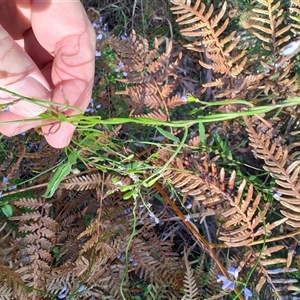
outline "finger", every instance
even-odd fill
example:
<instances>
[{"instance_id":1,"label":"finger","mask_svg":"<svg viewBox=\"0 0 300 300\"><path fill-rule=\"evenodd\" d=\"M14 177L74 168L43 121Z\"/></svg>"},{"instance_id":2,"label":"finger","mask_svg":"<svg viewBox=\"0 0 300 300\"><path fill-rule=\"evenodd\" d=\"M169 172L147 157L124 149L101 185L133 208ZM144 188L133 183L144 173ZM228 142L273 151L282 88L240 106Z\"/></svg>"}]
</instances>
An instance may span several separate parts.
<instances>
[{"instance_id":1,"label":"finger","mask_svg":"<svg viewBox=\"0 0 300 300\"><path fill-rule=\"evenodd\" d=\"M31 1L17 0L9 0L11 1L4 0L0 0L0 16L1 24L4 28L14 40L22 40L24 32L31 27L30 19L31 15Z\"/></svg>"},{"instance_id":2,"label":"finger","mask_svg":"<svg viewBox=\"0 0 300 300\"><path fill-rule=\"evenodd\" d=\"M91 95L94 74L95 33L88 19L80 1L75 0L66 2L50 0L47 1L37 0L33 2L32 19L32 27L38 41L46 50L54 56L52 71L52 81L55 87L53 97L54 102L64 103L67 97L70 104L75 106L79 106L85 109L89 102ZM53 20L57 20L50 26L47 20Z\"/></svg>"},{"instance_id":3,"label":"finger","mask_svg":"<svg viewBox=\"0 0 300 300\"><path fill-rule=\"evenodd\" d=\"M46 100L50 101L50 89L47 82L37 67L28 55L23 50L8 34L0 25L0 41L1 45L0 50L0 87L4 87L8 90L26 97ZM0 91L0 104L17 101L14 105L11 106L11 112L19 116L28 117L36 116L43 112L47 109L47 103L43 106L25 101L26 100L19 100L19 98L5 91Z\"/></svg>"},{"instance_id":4,"label":"finger","mask_svg":"<svg viewBox=\"0 0 300 300\"><path fill-rule=\"evenodd\" d=\"M0 112L0 120L1 120L0 124L4 124L5 125L0 125L0 132L5 135L8 136L13 136L21 133L35 127L40 126L42 125L42 121L31 121L29 122L24 118L10 112Z\"/></svg>"},{"instance_id":5,"label":"finger","mask_svg":"<svg viewBox=\"0 0 300 300\"><path fill-rule=\"evenodd\" d=\"M63 123L58 123L50 125L42 126L42 130L47 141L52 147L57 148L62 148L67 146L70 142L76 127L69 123L65 122Z\"/></svg>"}]
</instances>

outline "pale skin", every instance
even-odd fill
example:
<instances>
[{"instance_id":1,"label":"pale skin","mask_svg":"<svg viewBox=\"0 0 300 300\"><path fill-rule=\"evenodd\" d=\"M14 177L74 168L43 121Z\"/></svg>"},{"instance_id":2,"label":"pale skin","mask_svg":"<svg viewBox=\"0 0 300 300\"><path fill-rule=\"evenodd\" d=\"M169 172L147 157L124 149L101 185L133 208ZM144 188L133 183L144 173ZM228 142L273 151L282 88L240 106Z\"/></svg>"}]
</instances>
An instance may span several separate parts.
<instances>
[{"instance_id":1,"label":"pale skin","mask_svg":"<svg viewBox=\"0 0 300 300\"><path fill-rule=\"evenodd\" d=\"M96 39L94 31L79 0L18 0L12 1L0 0L0 86L27 97L56 102L76 107L83 111L85 110L91 97L94 74L95 44ZM68 145L76 127L66 122L60 123L53 120L46 121L22 122L22 120L35 118L47 110L48 103L45 107L19 100L7 93L0 91L0 105L15 102L9 106L9 110L0 111L0 122L21 120L19 122L6 125L0 125L0 132L5 135L10 136L16 135L34 127L42 126L42 131L48 143L55 148L62 148ZM62 111L66 115L78 114L78 110L68 108ZM61 112L63 107L51 107Z\"/></svg>"}]
</instances>

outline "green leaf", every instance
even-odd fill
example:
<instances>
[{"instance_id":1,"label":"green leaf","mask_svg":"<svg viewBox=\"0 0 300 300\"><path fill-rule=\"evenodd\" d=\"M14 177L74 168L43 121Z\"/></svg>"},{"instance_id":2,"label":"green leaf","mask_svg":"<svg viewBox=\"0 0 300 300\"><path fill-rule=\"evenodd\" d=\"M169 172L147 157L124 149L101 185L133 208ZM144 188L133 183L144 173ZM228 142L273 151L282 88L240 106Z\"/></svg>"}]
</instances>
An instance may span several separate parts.
<instances>
[{"instance_id":1,"label":"green leaf","mask_svg":"<svg viewBox=\"0 0 300 300\"><path fill-rule=\"evenodd\" d=\"M134 189L135 190L132 190L128 192L125 194L124 193L123 199L126 200L130 199L133 195L137 194L138 191Z\"/></svg>"},{"instance_id":2,"label":"green leaf","mask_svg":"<svg viewBox=\"0 0 300 300\"><path fill-rule=\"evenodd\" d=\"M157 127L157 129L162 135L168 139L173 141L177 143L180 142L179 138L175 136L169 132L159 127Z\"/></svg>"},{"instance_id":3,"label":"green leaf","mask_svg":"<svg viewBox=\"0 0 300 300\"><path fill-rule=\"evenodd\" d=\"M56 257L58 255L60 251L58 247L54 247L52 250L52 251Z\"/></svg>"},{"instance_id":4,"label":"green leaf","mask_svg":"<svg viewBox=\"0 0 300 300\"><path fill-rule=\"evenodd\" d=\"M201 121L198 125L199 129L199 135L201 143L204 144L206 143L205 128L202 122Z\"/></svg>"},{"instance_id":5,"label":"green leaf","mask_svg":"<svg viewBox=\"0 0 300 300\"><path fill-rule=\"evenodd\" d=\"M68 157L68 161L58 168L51 179L49 183L46 191L43 196L46 198L51 198L54 194L57 189L64 178L70 174L72 170L72 165L77 162L77 158L72 152Z\"/></svg>"},{"instance_id":6,"label":"green leaf","mask_svg":"<svg viewBox=\"0 0 300 300\"><path fill-rule=\"evenodd\" d=\"M145 186L147 188L153 186L155 182L159 179L159 176L156 177L152 179L148 182L147 181L143 182L143 186Z\"/></svg>"},{"instance_id":7,"label":"green leaf","mask_svg":"<svg viewBox=\"0 0 300 300\"><path fill-rule=\"evenodd\" d=\"M6 204L6 205L1 207L2 212L4 213L6 217L11 217L13 214L13 210L11 205L10 204Z\"/></svg>"}]
</instances>

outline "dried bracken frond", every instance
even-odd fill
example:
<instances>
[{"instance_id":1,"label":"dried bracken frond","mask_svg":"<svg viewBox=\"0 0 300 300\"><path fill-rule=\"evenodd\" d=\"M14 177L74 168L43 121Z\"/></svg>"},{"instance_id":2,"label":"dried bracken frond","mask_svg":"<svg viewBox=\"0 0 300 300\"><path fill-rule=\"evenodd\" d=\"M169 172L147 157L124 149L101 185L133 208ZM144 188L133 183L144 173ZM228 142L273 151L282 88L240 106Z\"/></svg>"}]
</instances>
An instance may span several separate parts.
<instances>
[{"instance_id":1,"label":"dried bracken frond","mask_svg":"<svg viewBox=\"0 0 300 300\"><path fill-rule=\"evenodd\" d=\"M274 228L286 222L288 218L284 218L279 221L274 222L270 224L264 224L264 220L269 208L269 203L261 203L261 194L254 195L254 189L252 185L250 185L246 194L244 190L246 185L245 179L240 186L237 195L233 200L228 197L230 208L222 213L224 223L222 225L219 238L220 240L225 242L229 247L236 247L245 246L253 242L255 238L266 234L270 234Z\"/></svg>"},{"instance_id":2,"label":"dried bracken frond","mask_svg":"<svg viewBox=\"0 0 300 300\"><path fill-rule=\"evenodd\" d=\"M137 105L135 106L139 106L142 104L141 103L147 107L152 108L164 108L164 104L158 92L160 90L155 86L157 85L149 84L143 84L145 85L141 85L126 87L126 90L119 92L116 93L119 95L125 95L129 96L132 101Z\"/></svg>"},{"instance_id":3,"label":"dried bracken frond","mask_svg":"<svg viewBox=\"0 0 300 300\"><path fill-rule=\"evenodd\" d=\"M47 276L50 271L50 266L53 260L52 256L50 252L56 241L56 232L58 228L58 224L48 216L51 205L45 201L45 199L22 199L16 203L20 207L34 207L35 211L31 213L25 213L20 216L15 216L10 219L22 221L22 225L19 225L19 232L25 237L20 237L16 240L19 245L19 255L18 260L20 266L16 272L20 273L21 277L28 286L35 289L30 294L32 299L38 299L38 294L36 290L41 290L45 291Z\"/></svg>"},{"instance_id":4,"label":"dried bracken frond","mask_svg":"<svg viewBox=\"0 0 300 300\"><path fill-rule=\"evenodd\" d=\"M201 0L197 0L193 6L190 1L181 1L173 0L171 1L174 5L171 9L175 15L179 15L176 21L178 24L185 27L180 31L184 36L191 37L196 40L192 43L185 45L188 49L203 53L205 59L199 61L199 64L204 68L213 70L213 71L229 78L236 78L243 70L247 60L245 51L236 51L240 38L241 37L236 37L236 32L234 31L229 34L224 36L225 31L229 23L229 19L221 20L226 12L227 2L224 2L219 12L214 16L214 7L211 3L208 8ZM212 86L222 87L226 80L222 79L222 80L219 79L213 82L208 82L205 87Z\"/></svg>"},{"instance_id":5,"label":"dried bracken frond","mask_svg":"<svg viewBox=\"0 0 300 300\"><path fill-rule=\"evenodd\" d=\"M193 276L193 272L190 265L188 260L188 256L186 250L184 252L184 259L186 271L185 273L184 284L184 290L185 294L182 300L194 300L199 299L199 291L194 278Z\"/></svg>"},{"instance_id":6,"label":"dried bracken frond","mask_svg":"<svg viewBox=\"0 0 300 300\"><path fill-rule=\"evenodd\" d=\"M246 124L252 150L257 157L263 159L265 163L264 169L268 171L275 180L277 186L275 191L277 192L275 199L279 201L282 206L281 213L288 219L286 223L294 227L299 228L300 226L300 219L299 217L300 207L299 203L300 199L300 195L298 177L300 170L300 165L298 160L293 161L289 157L290 153L298 144L292 144L288 146L278 144L273 141L264 133L257 133L247 118L244 118Z\"/></svg>"},{"instance_id":7,"label":"dried bracken frond","mask_svg":"<svg viewBox=\"0 0 300 300\"><path fill-rule=\"evenodd\" d=\"M103 175L99 173L95 173L95 174L88 175L78 176L68 179L64 182L60 184L60 187L65 188L71 190L83 191L85 190L94 189L102 183L103 183Z\"/></svg>"},{"instance_id":8,"label":"dried bracken frond","mask_svg":"<svg viewBox=\"0 0 300 300\"><path fill-rule=\"evenodd\" d=\"M294 33L299 31L300 27L300 23L298 17L300 14L300 4L299 0L291 0L290 3L289 11L290 13L290 17L294 22L292 24L293 31Z\"/></svg>"},{"instance_id":9,"label":"dried bracken frond","mask_svg":"<svg viewBox=\"0 0 300 300\"><path fill-rule=\"evenodd\" d=\"M127 39L121 39L112 35L106 39L106 43L113 48L116 52L118 56L120 61L124 64L124 69L127 72L142 72L147 64L150 64L158 53L158 43L156 39L153 50L150 50L148 40L138 35L133 31Z\"/></svg>"},{"instance_id":10,"label":"dried bracken frond","mask_svg":"<svg viewBox=\"0 0 300 300\"><path fill-rule=\"evenodd\" d=\"M107 42L117 53L118 58L120 62L119 67L125 75L123 79L118 80L126 84L125 90L116 92L117 95L121 95L128 96L127 102L136 110L147 107L153 110L162 109L169 109L184 104L184 101L179 101L180 97L174 96L169 98L174 91L176 78L176 69L182 54L179 54L174 60L171 56L172 48L172 42L167 43L165 53L159 54L158 41L155 39L153 50L149 50L148 41L141 37L137 36L134 30L126 41L113 37L109 38Z\"/></svg>"},{"instance_id":11,"label":"dried bracken frond","mask_svg":"<svg viewBox=\"0 0 300 300\"><path fill-rule=\"evenodd\" d=\"M193 209L200 205L204 205L204 207L209 207L217 205L223 202L225 198L225 194L223 189L225 189L225 174L224 169L221 169L219 173L214 163L209 164L206 160L207 158L205 153L187 159L191 161L191 171L184 167L183 163L185 159L184 157L178 158L172 162L172 168L174 169L167 170L163 173L163 177L170 180L173 186L179 189L183 195L185 195L184 199L190 195L193 199ZM166 155L171 155L160 150L161 159L164 160L168 159ZM234 178L235 174L233 171L232 178ZM194 173L196 169L198 174Z\"/></svg>"},{"instance_id":12,"label":"dried bracken frond","mask_svg":"<svg viewBox=\"0 0 300 300\"><path fill-rule=\"evenodd\" d=\"M254 35L263 42L263 48L275 54L281 45L289 40L290 36L286 34L292 26L290 25L283 25L284 18L283 13L283 9L279 9L280 5L280 2L276 2L272 0L260 0L256 2L258 3L257 8L253 8L252 11L253 12L250 16L251 22L248 28L251 28Z\"/></svg>"},{"instance_id":13,"label":"dried bracken frond","mask_svg":"<svg viewBox=\"0 0 300 300\"><path fill-rule=\"evenodd\" d=\"M6 170L13 160L13 154L11 153L7 153L2 159L1 161L0 168L1 171Z\"/></svg>"},{"instance_id":14,"label":"dried bracken frond","mask_svg":"<svg viewBox=\"0 0 300 300\"><path fill-rule=\"evenodd\" d=\"M133 243L131 253L132 253L133 261L138 265L135 269L136 274L141 278L145 280L149 280L152 284L156 282L163 285L166 284L173 287L173 292L177 289L181 288L182 282L180 282L182 279L182 266L178 259L177 253L172 252L171 247L173 246L169 243L155 243L151 246L147 244L144 240L140 239L135 239ZM152 239L153 242L157 239Z\"/></svg>"},{"instance_id":15,"label":"dried bracken frond","mask_svg":"<svg viewBox=\"0 0 300 300\"><path fill-rule=\"evenodd\" d=\"M94 27L105 31L99 44L95 81L100 86L93 91L102 106L93 103L94 112L86 110L86 114L95 116L79 122L72 143L64 150L52 149L43 137L28 133L17 138L14 147L10 147L13 138L2 138L0 161L0 212L2 217L14 214L0 225L0 300L93 299L179 299L183 300L247 298L266 299L296 297L299 290L297 275L299 271L300 194L299 133L290 133L299 118L297 108L285 108L270 120L269 114L226 122L214 122L215 115L236 112L247 113L248 106L229 101L211 103L194 100L190 95L210 101L220 98L248 100L252 105L251 112L272 102L276 108L279 101L299 94L297 64L300 39L290 40L293 31L296 37L299 27L300 1L292 0L287 4L278 0L232 1L171 0L171 9L176 16L184 39L176 40L178 29L169 25L177 32L170 40L154 39L153 43L135 32L118 38L105 30L100 18L110 18L112 14L103 14L102 3L92 0L87 4L97 3L102 11L88 10ZM53 197L44 199L42 195L52 173L69 153L76 154L78 158L71 173L61 181ZM146 118L163 121L166 126L170 120L172 128L143 128L140 124ZM281 132L281 112L294 116L285 134ZM104 5L116 9L127 17L127 12L106 0ZM132 0L137 18L140 4ZM165 1L147 1L152 8L153 3L166 5ZM129 116L140 122L123 123ZM182 40L185 45L184 60L180 51ZM253 297L243 296L246 287ZM151 14L156 18L160 14L154 9Z\"/></svg>"},{"instance_id":16,"label":"dried bracken frond","mask_svg":"<svg viewBox=\"0 0 300 300\"><path fill-rule=\"evenodd\" d=\"M276 246L265 247L260 251L255 251L252 249L248 250L244 255L243 259L240 263L240 271L245 267L252 266L258 262L257 267L254 272L254 276L255 288L257 295L265 295L264 297L267 299L271 297L271 295L276 295L277 300L284 297L284 293L289 290L299 290L296 287L298 280L295 278L289 278L288 274L299 271L295 268L287 267L287 257L283 257L284 250L284 245L274 245Z\"/></svg>"},{"instance_id":17,"label":"dried bracken frond","mask_svg":"<svg viewBox=\"0 0 300 300\"><path fill-rule=\"evenodd\" d=\"M137 115L134 117L149 118L162 121L167 121L168 119L168 115L166 115L163 111L159 110L143 115Z\"/></svg>"},{"instance_id":18,"label":"dried bracken frond","mask_svg":"<svg viewBox=\"0 0 300 300\"><path fill-rule=\"evenodd\" d=\"M0 299L10 300L19 299L28 299L28 295L26 290L24 287L24 283L18 273L5 266L1 264L0 265Z\"/></svg>"},{"instance_id":19,"label":"dried bracken frond","mask_svg":"<svg viewBox=\"0 0 300 300\"><path fill-rule=\"evenodd\" d=\"M228 33L229 17L224 20L227 8L227 1L217 8L214 4L206 5L200 0L194 2L173 0L174 6L171 8L174 14L179 15L176 21L182 26L181 33L192 42L186 45L188 49L202 53L202 57L199 61L200 65L212 73L203 80L201 92L205 98L208 90L211 98L222 98L237 99L244 98L254 90L259 89L272 98L289 97L296 96L298 91L290 55L284 54L284 45L291 39L290 30L292 25L285 22L285 11L280 6L280 2L271 0L259 0L251 12L246 11L241 14L240 24L255 38L251 43L246 32L238 35L235 30ZM241 40L252 48L260 48L261 56L251 57L251 62L255 67L249 71L248 59ZM299 2L295 0L290 6L290 13L299 24L296 13ZM258 64L262 65L264 71L260 74Z\"/></svg>"}]
</instances>

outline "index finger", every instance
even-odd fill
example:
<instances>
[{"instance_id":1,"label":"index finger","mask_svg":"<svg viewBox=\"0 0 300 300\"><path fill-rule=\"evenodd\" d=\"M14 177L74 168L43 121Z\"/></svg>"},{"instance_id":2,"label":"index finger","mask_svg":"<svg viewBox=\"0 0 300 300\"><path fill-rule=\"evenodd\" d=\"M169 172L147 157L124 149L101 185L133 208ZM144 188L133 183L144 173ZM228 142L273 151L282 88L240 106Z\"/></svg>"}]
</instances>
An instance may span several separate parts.
<instances>
[{"instance_id":1,"label":"index finger","mask_svg":"<svg viewBox=\"0 0 300 300\"><path fill-rule=\"evenodd\" d=\"M85 109L90 99L94 75L95 47L95 33L79 0L64 1L46 0L33 0L32 7L32 29L41 46L54 56L52 71L51 75L54 86L53 101L55 102L64 103L66 97L72 106L76 106L82 109Z\"/></svg>"}]
</instances>

